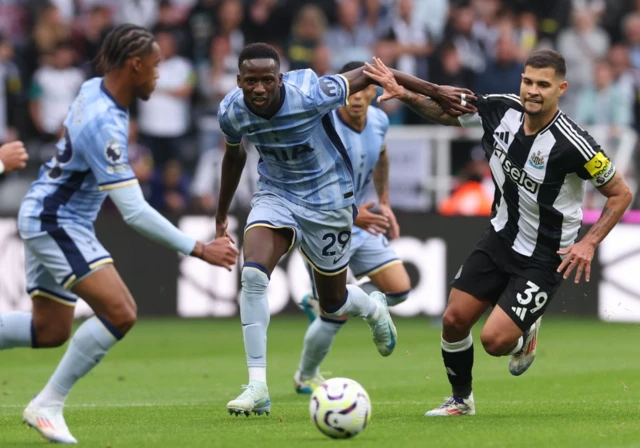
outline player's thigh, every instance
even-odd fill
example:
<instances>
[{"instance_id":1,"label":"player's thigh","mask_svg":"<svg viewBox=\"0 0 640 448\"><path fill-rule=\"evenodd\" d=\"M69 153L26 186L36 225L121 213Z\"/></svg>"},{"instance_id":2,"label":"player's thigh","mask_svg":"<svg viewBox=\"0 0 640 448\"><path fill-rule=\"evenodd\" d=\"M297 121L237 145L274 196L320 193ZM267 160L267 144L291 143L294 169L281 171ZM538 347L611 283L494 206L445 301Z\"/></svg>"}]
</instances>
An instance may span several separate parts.
<instances>
[{"instance_id":1,"label":"player's thigh","mask_svg":"<svg viewBox=\"0 0 640 448\"><path fill-rule=\"evenodd\" d=\"M76 283L72 289L74 293L86 301L103 323L116 335L125 333L135 324L137 312L137 306L131 294L112 263L96 269ZM113 326L117 331L113 331Z\"/></svg>"},{"instance_id":2,"label":"player's thigh","mask_svg":"<svg viewBox=\"0 0 640 448\"><path fill-rule=\"evenodd\" d=\"M488 252L476 248L468 257L460 268L451 284L452 288L443 318L443 324L445 331L460 332L467 332L479 319L486 310L497 302L509 281L509 274L502 270Z\"/></svg>"},{"instance_id":3,"label":"player's thigh","mask_svg":"<svg viewBox=\"0 0 640 448\"><path fill-rule=\"evenodd\" d=\"M366 233L362 234L358 231L354 243L358 239L362 238L357 247L351 253L349 265L356 278L360 279L364 277L369 277L373 284L381 291L387 293L398 293L408 291L411 287L409 276L402 262L398 257L385 236L381 234L376 236Z\"/></svg>"},{"instance_id":4,"label":"player's thigh","mask_svg":"<svg viewBox=\"0 0 640 448\"><path fill-rule=\"evenodd\" d=\"M252 201L252 208L247 221L244 238L244 262L258 263L272 272L282 256L298 243L300 238L300 230L291 208L291 204L274 194L267 192L258 192Z\"/></svg>"},{"instance_id":5,"label":"player's thigh","mask_svg":"<svg viewBox=\"0 0 640 448\"><path fill-rule=\"evenodd\" d=\"M31 250L28 244L25 244L25 260L27 291L33 302L32 314L34 347L56 347L61 345L68 339L71 332L75 306L77 299L75 295L58 284L50 273Z\"/></svg>"},{"instance_id":6,"label":"player's thigh","mask_svg":"<svg viewBox=\"0 0 640 448\"><path fill-rule=\"evenodd\" d=\"M346 271L350 261L351 240L354 212L353 207L347 207L342 209L327 211L312 210L301 207L295 207L295 214L301 233L300 251L306 260L312 267L316 273L320 274L324 277L344 277L340 274ZM316 275L316 281L320 278Z\"/></svg>"},{"instance_id":7,"label":"player's thigh","mask_svg":"<svg viewBox=\"0 0 640 448\"><path fill-rule=\"evenodd\" d=\"M531 264L523 267L516 266L507 286L498 300L497 305L519 330L521 333L531 327L533 323L543 315L560 285L562 280L561 274L541 266Z\"/></svg>"},{"instance_id":8,"label":"player's thigh","mask_svg":"<svg viewBox=\"0 0 640 448\"><path fill-rule=\"evenodd\" d=\"M324 307L336 305L340 303L344 300L346 294L347 274L346 267L344 270L338 273L328 275L314 270L314 285L320 304Z\"/></svg>"}]
</instances>

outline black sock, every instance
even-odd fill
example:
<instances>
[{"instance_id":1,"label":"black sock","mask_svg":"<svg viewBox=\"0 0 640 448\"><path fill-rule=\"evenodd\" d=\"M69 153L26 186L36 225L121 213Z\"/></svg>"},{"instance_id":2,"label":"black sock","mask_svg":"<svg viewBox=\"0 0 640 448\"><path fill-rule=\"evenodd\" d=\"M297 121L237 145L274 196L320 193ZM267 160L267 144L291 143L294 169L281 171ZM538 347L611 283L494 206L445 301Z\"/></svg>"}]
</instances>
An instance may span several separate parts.
<instances>
[{"instance_id":1,"label":"black sock","mask_svg":"<svg viewBox=\"0 0 640 448\"><path fill-rule=\"evenodd\" d=\"M451 343L441 340L442 354L443 359L449 381L452 386L453 395L459 398L468 398L472 391L472 371L474 356L472 334L461 341Z\"/></svg>"}]
</instances>

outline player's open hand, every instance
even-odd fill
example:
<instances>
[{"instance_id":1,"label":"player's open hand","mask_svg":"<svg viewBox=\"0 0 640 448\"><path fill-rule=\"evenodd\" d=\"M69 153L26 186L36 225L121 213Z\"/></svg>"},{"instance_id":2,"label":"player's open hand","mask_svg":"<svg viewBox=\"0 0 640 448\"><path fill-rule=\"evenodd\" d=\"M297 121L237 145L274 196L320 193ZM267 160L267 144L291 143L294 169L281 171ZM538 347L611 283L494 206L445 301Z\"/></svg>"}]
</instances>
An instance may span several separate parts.
<instances>
[{"instance_id":1,"label":"player's open hand","mask_svg":"<svg viewBox=\"0 0 640 448\"><path fill-rule=\"evenodd\" d=\"M566 255L566 256L556 271L560 272L564 271L563 278L567 280L575 268L575 284L579 283L584 271L586 283L590 281L590 272L591 264L595 251L595 246L588 242L584 241L581 241L557 252L560 255Z\"/></svg>"},{"instance_id":2,"label":"player's open hand","mask_svg":"<svg viewBox=\"0 0 640 448\"><path fill-rule=\"evenodd\" d=\"M374 56L373 60L374 64L365 63L366 68L363 72L364 74L378 83L384 90L383 94L376 101L381 102L396 98L401 99L404 95L405 89L397 83L393 74L387 66L378 58Z\"/></svg>"},{"instance_id":3,"label":"player's open hand","mask_svg":"<svg viewBox=\"0 0 640 448\"><path fill-rule=\"evenodd\" d=\"M388 218L389 222L389 226L387 234L389 240L397 239L400 235L400 228L398 224L394 213L389 204L381 204L379 206L380 213L384 216Z\"/></svg>"},{"instance_id":4,"label":"player's open hand","mask_svg":"<svg viewBox=\"0 0 640 448\"><path fill-rule=\"evenodd\" d=\"M237 261L239 252L233 245L229 238L225 237L221 237L203 245L203 249L200 258L210 264L222 267L230 271Z\"/></svg>"},{"instance_id":5,"label":"player's open hand","mask_svg":"<svg viewBox=\"0 0 640 448\"><path fill-rule=\"evenodd\" d=\"M29 157L26 151L24 144L20 141L14 141L0 146L0 160L4 164L5 172L10 172L18 169L22 169L26 167L26 163Z\"/></svg>"},{"instance_id":6,"label":"player's open hand","mask_svg":"<svg viewBox=\"0 0 640 448\"><path fill-rule=\"evenodd\" d=\"M390 226L389 217L371 212L370 209L375 206L375 202L369 202L358 207L358 215L354 223L354 225L363 229L373 235L377 235L381 233L386 233Z\"/></svg>"},{"instance_id":7,"label":"player's open hand","mask_svg":"<svg viewBox=\"0 0 640 448\"><path fill-rule=\"evenodd\" d=\"M228 224L228 217L220 218L216 216L216 238L220 238L224 237L230 240L231 243L235 243L234 238L229 234L227 230Z\"/></svg>"},{"instance_id":8,"label":"player's open hand","mask_svg":"<svg viewBox=\"0 0 640 448\"><path fill-rule=\"evenodd\" d=\"M442 86L438 86L438 96L432 98L439 103L447 114L457 117L466 114L472 114L477 112L477 108L469 102L475 102L478 98L468 89L440 85Z\"/></svg>"}]
</instances>

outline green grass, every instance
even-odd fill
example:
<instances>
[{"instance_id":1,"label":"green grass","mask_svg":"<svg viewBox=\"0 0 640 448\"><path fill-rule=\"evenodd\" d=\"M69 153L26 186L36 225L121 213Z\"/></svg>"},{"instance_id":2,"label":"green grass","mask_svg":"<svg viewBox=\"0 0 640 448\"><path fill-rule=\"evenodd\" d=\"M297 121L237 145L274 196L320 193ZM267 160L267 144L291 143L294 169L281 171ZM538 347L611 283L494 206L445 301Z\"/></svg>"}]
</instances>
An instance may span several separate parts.
<instances>
[{"instance_id":1,"label":"green grass","mask_svg":"<svg viewBox=\"0 0 640 448\"><path fill-rule=\"evenodd\" d=\"M315 429L308 417L308 397L295 395L291 380L298 361L306 319L302 317L272 319L269 336L269 384L273 408L270 416L232 417L226 413L225 403L239 394L247 380L240 324L237 320L212 320L208 321L142 320L128 337L110 352L101 365L77 385L68 401L65 416L72 433L85 447L267 447L284 446L325 447L332 445L403 447L623 447L640 446L640 359L638 355L639 326L603 324L595 321L545 320L541 332L537 361L523 377L515 378L508 373L507 358L490 358L476 343L475 394L478 416L435 419L422 417L425 411L440 404L449 390L440 355L439 332L425 319L398 320L399 344L392 358L379 357L363 322L350 322L341 332L323 368L329 375L349 377L359 381L370 393L373 410L371 423L361 435L349 441L331 441ZM38 434L21 425L22 410L31 397L43 386L61 356L62 349L45 351L15 350L0 353L0 447L27 447L44 445Z\"/></svg>"}]
</instances>

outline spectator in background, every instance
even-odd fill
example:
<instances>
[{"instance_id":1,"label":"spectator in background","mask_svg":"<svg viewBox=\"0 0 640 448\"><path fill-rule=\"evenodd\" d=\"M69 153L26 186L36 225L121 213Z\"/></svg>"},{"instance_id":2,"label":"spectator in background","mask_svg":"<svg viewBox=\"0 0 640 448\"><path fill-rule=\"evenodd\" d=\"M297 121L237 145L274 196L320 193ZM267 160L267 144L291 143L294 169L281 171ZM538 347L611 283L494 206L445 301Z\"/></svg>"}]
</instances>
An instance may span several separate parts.
<instances>
[{"instance_id":1,"label":"spectator in background","mask_svg":"<svg viewBox=\"0 0 640 448\"><path fill-rule=\"evenodd\" d=\"M472 34L479 43L484 52L487 59L492 60L496 58L497 44L499 38L501 34L500 27L503 17L501 13L501 0L475 0L473 3L477 17L474 22L472 30Z\"/></svg>"},{"instance_id":2,"label":"spectator in background","mask_svg":"<svg viewBox=\"0 0 640 448\"><path fill-rule=\"evenodd\" d=\"M373 54L372 49L375 42L375 36L373 30L369 27L359 22L361 12L359 0L342 0L338 6L338 24L330 29L326 35L325 41L330 50L332 61L332 69L336 72L345 64L350 61L358 60L365 61L371 60Z\"/></svg>"},{"instance_id":3,"label":"spectator in background","mask_svg":"<svg viewBox=\"0 0 640 448\"><path fill-rule=\"evenodd\" d=\"M99 75L95 63L95 59L100 49L102 42L107 34L113 27L113 22L112 13L110 9L102 5L95 5L89 11L86 23L82 29L83 33L80 37L80 46L81 48L80 55L83 61L83 67L89 78Z\"/></svg>"},{"instance_id":4,"label":"spectator in background","mask_svg":"<svg viewBox=\"0 0 640 448\"><path fill-rule=\"evenodd\" d=\"M131 120L130 122L127 151L129 164L138 181L143 192L144 197L148 200L151 194L151 187L150 183L153 176L153 156L151 150L147 147L139 143L137 125L135 121Z\"/></svg>"},{"instance_id":5,"label":"spectator in background","mask_svg":"<svg viewBox=\"0 0 640 448\"><path fill-rule=\"evenodd\" d=\"M471 153L471 158L464 167L460 182L451 195L438 205L438 212L443 215L448 216L490 216L492 211L493 196L495 188L491 178L490 168L488 163L481 148L475 148Z\"/></svg>"},{"instance_id":6,"label":"spectator in background","mask_svg":"<svg viewBox=\"0 0 640 448\"><path fill-rule=\"evenodd\" d=\"M247 44L258 42L265 42L283 48L289 38L289 31L291 28L292 18L295 12L292 8L290 2L283 0L250 0L245 10L242 28L245 38Z\"/></svg>"},{"instance_id":7,"label":"spectator in background","mask_svg":"<svg viewBox=\"0 0 640 448\"><path fill-rule=\"evenodd\" d=\"M629 52L629 56L632 66L637 69L640 69L640 13L636 12L625 17L623 24L627 46Z\"/></svg>"},{"instance_id":8,"label":"spectator in background","mask_svg":"<svg viewBox=\"0 0 640 448\"><path fill-rule=\"evenodd\" d=\"M151 181L151 193L149 203L151 206L160 211L178 214L186 211L189 205L189 178L183 171L181 163L175 159L167 160L163 167L159 167L155 170L154 175Z\"/></svg>"},{"instance_id":9,"label":"spectator in background","mask_svg":"<svg viewBox=\"0 0 640 448\"><path fill-rule=\"evenodd\" d=\"M240 28L243 20L243 10L241 0L223 0L219 9L219 31L217 35L226 36L229 42L232 54L238 56L244 47L245 43L244 35Z\"/></svg>"},{"instance_id":10,"label":"spectator in background","mask_svg":"<svg viewBox=\"0 0 640 448\"><path fill-rule=\"evenodd\" d=\"M614 82L627 98L635 100L634 88L636 72L631 66L627 49L624 45L614 45L609 51L608 61L612 71Z\"/></svg>"},{"instance_id":11,"label":"spectator in background","mask_svg":"<svg viewBox=\"0 0 640 448\"><path fill-rule=\"evenodd\" d=\"M578 123L586 125L605 125L610 126L614 129L623 126L631 125L632 119L632 107L631 100L620 87L619 85L614 84L613 72L607 61L603 60L598 62L595 67L594 85L583 88L579 93L577 101L577 113L575 118Z\"/></svg>"},{"instance_id":12,"label":"spectator in background","mask_svg":"<svg viewBox=\"0 0 640 448\"><path fill-rule=\"evenodd\" d=\"M18 140L18 132L17 130L21 107L22 85L18 68L14 62L14 51L13 46L8 39L0 34L0 145L10 141Z\"/></svg>"},{"instance_id":13,"label":"spectator in background","mask_svg":"<svg viewBox=\"0 0 640 448\"><path fill-rule=\"evenodd\" d=\"M52 53L59 43L66 41L71 37L70 28L62 19L60 12L56 6L52 3L48 3L38 10L36 20L31 34L32 38L27 49L25 57L26 79L30 80L32 75L39 66L43 64L41 58Z\"/></svg>"},{"instance_id":14,"label":"spectator in background","mask_svg":"<svg viewBox=\"0 0 640 448\"><path fill-rule=\"evenodd\" d=\"M456 46L451 42L447 42L443 44L438 53L439 56L438 61L431 66L430 75L429 80L435 84L448 85L459 87L464 87L473 86L475 79L475 73L470 69L463 66Z\"/></svg>"},{"instance_id":15,"label":"spectator in background","mask_svg":"<svg viewBox=\"0 0 640 448\"><path fill-rule=\"evenodd\" d=\"M481 73L486 68L486 58L485 53L479 41L473 34L474 16L474 12L472 8L468 6L464 6L453 9L451 14L452 26L446 35L446 39L451 41L455 45L463 67L471 69L474 73Z\"/></svg>"},{"instance_id":16,"label":"spectator in background","mask_svg":"<svg viewBox=\"0 0 640 448\"><path fill-rule=\"evenodd\" d=\"M166 30L160 29L155 34L161 52L162 60L158 68L159 76L154 93L147 102L138 101L138 124L142 143L151 149L153 153L155 166L162 169L167 160L180 158L180 148L184 138L190 127L191 112L190 107L190 100L195 84L195 76L193 68L189 60L177 55L177 43L172 33Z\"/></svg>"},{"instance_id":17,"label":"spectator in background","mask_svg":"<svg viewBox=\"0 0 640 448\"><path fill-rule=\"evenodd\" d=\"M237 55L232 52L229 36L224 35L220 35L213 38L210 45L209 59L206 65L201 65L198 70L199 78L199 92L209 105L217 111L218 104L230 90L236 87L238 70L237 63Z\"/></svg>"},{"instance_id":18,"label":"spectator in background","mask_svg":"<svg viewBox=\"0 0 640 448\"><path fill-rule=\"evenodd\" d=\"M46 60L46 65L38 69L34 75L30 92L29 111L31 119L37 131L45 141L52 142L60 138L62 129L62 125L69 108L85 79L85 75L82 70L74 66L76 56L72 43L63 41L58 43L52 53Z\"/></svg>"},{"instance_id":19,"label":"spectator in background","mask_svg":"<svg viewBox=\"0 0 640 448\"><path fill-rule=\"evenodd\" d=\"M119 10L117 16L117 23L129 23L147 28L151 28L157 23L159 14L159 4L158 0L127 0L119 2Z\"/></svg>"},{"instance_id":20,"label":"spectator in background","mask_svg":"<svg viewBox=\"0 0 640 448\"><path fill-rule=\"evenodd\" d=\"M371 29L376 39L380 39L388 35L391 24L391 9L382 4L382 0L363 0L364 11L364 25Z\"/></svg>"},{"instance_id":21,"label":"spectator in background","mask_svg":"<svg viewBox=\"0 0 640 448\"><path fill-rule=\"evenodd\" d=\"M574 11L572 28L564 30L558 35L558 51L565 56L567 67L567 74L566 79L571 86L563 97L562 107L569 110L569 115L576 115L575 103L577 93L582 89L592 84L596 61L606 57L609 47L609 37L603 29L597 26L594 14L589 9L578 9Z\"/></svg>"},{"instance_id":22,"label":"spectator in background","mask_svg":"<svg viewBox=\"0 0 640 448\"><path fill-rule=\"evenodd\" d=\"M218 27L217 8L220 0L199 0L189 13L184 25L187 38L187 43L188 55L194 63L197 66L209 58L209 51L212 38L217 32Z\"/></svg>"},{"instance_id":23,"label":"spectator in background","mask_svg":"<svg viewBox=\"0 0 640 448\"><path fill-rule=\"evenodd\" d=\"M519 95L522 74L524 71L524 66L518 59L517 48L511 36L502 35L497 42L496 51L496 59L488 64L486 70L477 76L474 88L474 92L484 94L490 94L510 93Z\"/></svg>"},{"instance_id":24,"label":"spectator in background","mask_svg":"<svg viewBox=\"0 0 640 448\"><path fill-rule=\"evenodd\" d=\"M289 61L291 70L311 68L316 57L316 53L321 45L323 37L327 27L327 21L324 12L318 7L314 5L307 5L300 9L294 20L291 31L291 39L288 44L286 50L286 56Z\"/></svg>"}]
</instances>

